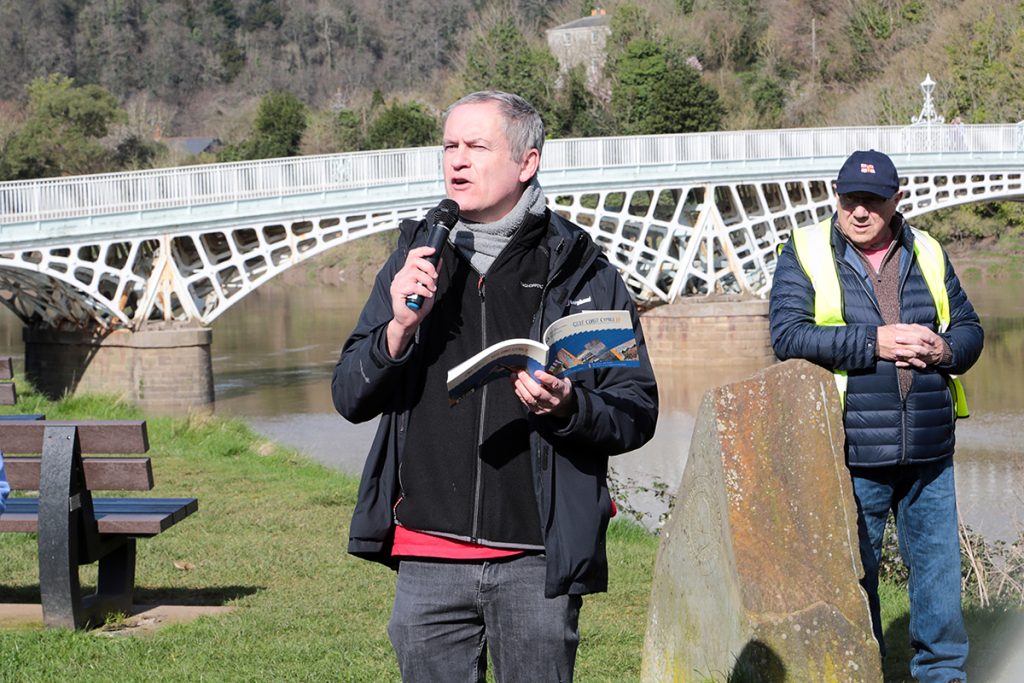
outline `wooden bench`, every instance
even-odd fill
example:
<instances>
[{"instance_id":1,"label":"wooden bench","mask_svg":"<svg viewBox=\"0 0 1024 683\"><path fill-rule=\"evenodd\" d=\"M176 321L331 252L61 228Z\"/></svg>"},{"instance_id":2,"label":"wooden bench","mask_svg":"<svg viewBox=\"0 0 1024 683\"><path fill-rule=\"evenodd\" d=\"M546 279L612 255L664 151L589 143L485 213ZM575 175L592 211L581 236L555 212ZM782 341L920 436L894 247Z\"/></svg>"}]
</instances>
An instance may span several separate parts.
<instances>
[{"instance_id":1,"label":"wooden bench","mask_svg":"<svg viewBox=\"0 0 1024 683\"><path fill-rule=\"evenodd\" d=\"M136 454L148 451L148 436L144 421L70 421L18 420L0 422L0 449L4 455L12 496L0 518L0 532L35 532L38 536L39 582L44 621L47 627L83 628L101 623L107 614L128 611L132 603L135 579L136 539L156 536L199 509L196 498L93 498L92 490L129 491L151 490L154 484L149 457L82 457L82 454ZM79 581L79 566L99 562L96 593L84 596ZM15 497L18 491L38 491L38 497ZM29 457L11 457L8 453L41 454Z\"/></svg>"},{"instance_id":2,"label":"wooden bench","mask_svg":"<svg viewBox=\"0 0 1024 683\"><path fill-rule=\"evenodd\" d=\"M15 405L17 401L17 397L15 385L13 381L13 369L12 358L9 356L0 356L0 405Z\"/></svg>"}]
</instances>

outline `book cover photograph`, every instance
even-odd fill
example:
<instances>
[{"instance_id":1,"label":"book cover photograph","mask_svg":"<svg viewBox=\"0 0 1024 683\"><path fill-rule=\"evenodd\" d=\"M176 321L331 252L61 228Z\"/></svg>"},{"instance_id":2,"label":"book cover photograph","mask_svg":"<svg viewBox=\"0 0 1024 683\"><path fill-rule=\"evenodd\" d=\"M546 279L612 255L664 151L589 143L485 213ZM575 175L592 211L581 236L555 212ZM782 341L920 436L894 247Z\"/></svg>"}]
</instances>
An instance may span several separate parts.
<instances>
[{"instance_id":1,"label":"book cover photograph","mask_svg":"<svg viewBox=\"0 0 1024 683\"><path fill-rule=\"evenodd\" d=\"M542 369L555 376L563 377L585 369L613 366L639 366L637 345L629 312L621 310L602 310L576 313L555 321L544 331L543 342L526 339L510 339L491 346L451 369L448 374L447 383L450 401L453 405L472 391L498 378L508 378L510 374L524 368L531 373Z\"/></svg>"}]
</instances>

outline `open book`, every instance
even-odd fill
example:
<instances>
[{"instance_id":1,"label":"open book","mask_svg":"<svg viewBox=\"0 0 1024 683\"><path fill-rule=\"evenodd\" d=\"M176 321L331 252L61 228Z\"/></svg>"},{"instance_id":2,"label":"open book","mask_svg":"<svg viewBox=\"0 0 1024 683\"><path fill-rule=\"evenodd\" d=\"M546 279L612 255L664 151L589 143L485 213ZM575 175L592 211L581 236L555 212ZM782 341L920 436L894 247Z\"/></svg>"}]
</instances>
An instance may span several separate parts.
<instances>
[{"instance_id":1,"label":"open book","mask_svg":"<svg viewBox=\"0 0 1024 683\"><path fill-rule=\"evenodd\" d=\"M543 333L543 343L528 339L509 339L491 346L449 370L447 380L450 401L455 404L470 392L495 379L506 378L514 371L525 368L531 373L540 370L562 377L584 369L609 366L639 366L637 344L629 312L622 310L601 310L576 313L555 321Z\"/></svg>"}]
</instances>

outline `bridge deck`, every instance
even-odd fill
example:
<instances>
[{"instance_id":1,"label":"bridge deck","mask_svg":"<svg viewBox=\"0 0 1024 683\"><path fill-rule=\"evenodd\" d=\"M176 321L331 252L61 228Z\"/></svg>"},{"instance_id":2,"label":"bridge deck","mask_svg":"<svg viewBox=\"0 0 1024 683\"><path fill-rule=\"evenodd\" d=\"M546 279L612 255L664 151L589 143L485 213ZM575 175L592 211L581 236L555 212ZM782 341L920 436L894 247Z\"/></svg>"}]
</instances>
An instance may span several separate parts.
<instances>
[{"instance_id":1,"label":"bridge deck","mask_svg":"<svg viewBox=\"0 0 1024 683\"><path fill-rule=\"evenodd\" d=\"M0 298L27 322L61 325L137 328L149 320L210 322L270 278L306 259L351 240L394 228L402 218L420 217L443 196L440 148L431 147L0 183ZM619 269L637 299L648 303L716 292L766 293L774 269L775 247L795 227L818 221L832 212L831 181L844 158L855 149L876 148L890 153L902 173L905 195L900 208L908 216L966 203L1024 198L1024 125L940 125L752 131L547 141L540 178L551 207L587 229Z\"/></svg>"}]
</instances>

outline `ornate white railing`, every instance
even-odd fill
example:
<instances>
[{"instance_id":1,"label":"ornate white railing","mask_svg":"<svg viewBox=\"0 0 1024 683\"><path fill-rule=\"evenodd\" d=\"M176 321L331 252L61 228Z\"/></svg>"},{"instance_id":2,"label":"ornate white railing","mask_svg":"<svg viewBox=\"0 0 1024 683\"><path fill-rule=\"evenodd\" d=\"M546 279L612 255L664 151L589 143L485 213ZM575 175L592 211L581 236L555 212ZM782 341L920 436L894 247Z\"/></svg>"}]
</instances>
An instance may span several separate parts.
<instances>
[{"instance_id":1,"label":"ornate white railing","mask_svg":"<svg viewBox=\"0 0 1024 683\"><path fill-rule=\"evenodd\" d=\"M438 181L441 176L440 147L327 155L36 180L0 183L0 224L139 211L407 183ZM951 125L773 130L555 140L546 142L543 157L543 171L594 169L668 164L695 165L717 162L782 162L844 156L854 149L876 148L893 155L917 153L991 153L1024 154L1024 126L1012 125Z\"/></svg>"}]
</instances>

